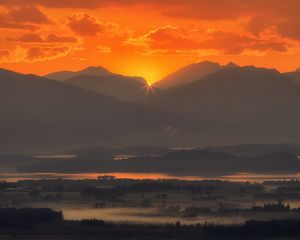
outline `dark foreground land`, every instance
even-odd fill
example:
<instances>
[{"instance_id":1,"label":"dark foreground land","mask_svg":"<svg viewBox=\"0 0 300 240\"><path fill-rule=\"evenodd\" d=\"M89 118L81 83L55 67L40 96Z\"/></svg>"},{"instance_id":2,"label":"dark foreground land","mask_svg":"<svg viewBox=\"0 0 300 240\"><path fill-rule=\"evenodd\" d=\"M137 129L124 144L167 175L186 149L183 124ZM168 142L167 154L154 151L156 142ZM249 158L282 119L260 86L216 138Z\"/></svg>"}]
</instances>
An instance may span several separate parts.
<instances>
[{"instance_id":1,"label":"dark foreground land","mask_svg":"<svg viewBox=\"0 0 300 240\"><path fill-rule=\"evenodd\" d=\"M208 240L217 239L229 239L233 240L238 239L300 239L300 221L288 219L284 220L262 221L248 221L242 225L218 225L211 223L192 225L183 225L179 222L172 224L153 225L147 224L110 223L100 220L64 221L62 213L48 209L24 209L6 208L0 210L0 239L20 239L24 240L45 239L82 239L86 240L99 239L111 240L120 239L160 240L165 239L175 239L179 240L200 239Z\"/></svg>"},{"instance_id":2,"label":"dark foreground land","mask_svg":"<svg viewBox=\"0 0 300 240\"><path fill-rule=\"evenodd\" d=\"M207 225L183 226L179 224L169 225L140 225L118 224L88 221L64 221L53 223L49 223L37 224L33 227L22 229L13 229L0 231L0 239L20 239L24 240L47 239L82 239L87 240L102 239L109 240L122 239L159 240L166 239L187 240L202 239L206 240L219 239L268 239L300 239L300 222L289 220L275 220L271 222L248 222L244 225L229 226Z\"/></svg>"}]
</instances>

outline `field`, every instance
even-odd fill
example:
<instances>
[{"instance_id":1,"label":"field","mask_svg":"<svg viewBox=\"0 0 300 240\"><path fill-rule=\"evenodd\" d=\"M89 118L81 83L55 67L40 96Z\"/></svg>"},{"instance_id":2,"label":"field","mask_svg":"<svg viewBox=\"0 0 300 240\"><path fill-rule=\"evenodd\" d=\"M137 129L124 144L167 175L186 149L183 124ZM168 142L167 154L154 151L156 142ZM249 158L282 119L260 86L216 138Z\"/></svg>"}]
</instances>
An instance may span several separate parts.
<instances>
[{"instance_id":1,"label":"field","mask_svg":"<svg viewBox=\"0 0 300 240\"><path fill-rule=\"evenodd\" d=\"M149 180L109 179L102 178L97 180L54 180L22 181L11 183L0 191L0 207L35 208L49 208L62 211L66 220L99 219L111 222L146 223L157 224L175 223L179 221L184 224L193 224L211 222L222 224L242 224L246 221L254 219L259 220L286 219L300 219L300 206L299 187L300 183L296 181L286 182L242 183L237 183L218 181Z\"/></svg>"}]
</instances>

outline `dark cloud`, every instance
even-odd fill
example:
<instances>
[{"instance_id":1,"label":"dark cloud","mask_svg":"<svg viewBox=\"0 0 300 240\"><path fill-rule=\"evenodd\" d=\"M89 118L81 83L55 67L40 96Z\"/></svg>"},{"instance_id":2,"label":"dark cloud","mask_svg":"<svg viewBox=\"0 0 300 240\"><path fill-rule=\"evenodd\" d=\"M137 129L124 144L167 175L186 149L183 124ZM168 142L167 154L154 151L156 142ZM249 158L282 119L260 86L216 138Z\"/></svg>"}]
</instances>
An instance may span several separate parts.
<instances>
[{"instance_id":1,"label":"dark cloud","mask_svg":"<svg viewBox=\"0 0 300 240\"><path fill-rule=\"evenodd\" d=\"M20 6L22 7L9 8L9 9L8 13L0 13L0 28L16 29L33 30L37 28L37 25L46 24L50 24L52 23L47 16L36 7L34 6Z\"/></svg>"},{"instance_id":2,"label":"dark cloud","mask_svg":"<svg viewBox=\"0 0 300 240\"><path fill-rule=\"evenodd\" d=\"M6 17L10 20L16 22L28 23L39 24L47 24L51 23L51 22L47 16L36 7L34 6L23 6L25 7L20 7L15 9L11 9L11 10L7 15Z\"/></svg>"},{"instance_id":3,"label":"dark cloud","mask_svg":"<svg viewBox=\"0 0 300 240\"><path fill-rule=\"evenodd\" d=\"M48 0L0 0L0 4L5 5L28 5L37 4L42 6L58 8L80 8L91 9L115 5L119 6L148 5L161 11L165 14L174 17L194 18L215 20L224 19L234 19L241 16L252 15L259 13L263 14L268 13L289 16L297 16L300 8L300 0L253 0L249 1L241 0L217 0L213 1L201 0L154 0L94 0L90 1L86 0L66 0L62 1Z\"/></svg>"},{"instance_id":4,"label":"dark cloud","mask_svg":"<svg viewBox=\"0 0 300 240\"><path fill-rule=\"evenodd\" d=\"M67 24L70 29L74 32L80 35L89 36L95 36L99 33L104 31L105 26L99 22L97 18L89 14L85 13L76 13L74 14L68 18L68 22Z\"/></svg>"},{"instance_id":5,"label":"dark cloud","mask_svg":"<svg viewBox=\"0 0 300 240\"><path fill-rule=\"evenodd\" d=\"M38 61L42 61L54 59L56 58L65 56L69 54L71 50L71 48L67 46L57 46L55 47L33 47L29 49L28 48L26 59L26 61L31 61L29 62Z\"/></svg>"},{"instance_id":6,"label":"dark cloud","mask_svg":"<svg viewBox=\"0 0 300 240\"><path fill-rule=\"evenodd\" d=\"M54 34L48 34L47 36L43 37L38 34L34 33L27 33L29 34L24 34L24 35L18 38L8 38L5 40L12 41L26 43L76 43L77 41L78 40L74 37L66 36L61 36Z\"/></svg>"},{"instance_id":7,"label":"dark cloud","mask_svg":"<svg viewBox=\"0 0 300 240\"><path fill-rule=\"evenodd\" d=\"M109 33L118 32L118 26L117 24L109 23L105 23L100 21L94 16L90 14L86 13L74 13L72 16L68 17L67 22L67 26L75 33L84 36L96 36L102 33Z\"/></svg>"}]
</instances>

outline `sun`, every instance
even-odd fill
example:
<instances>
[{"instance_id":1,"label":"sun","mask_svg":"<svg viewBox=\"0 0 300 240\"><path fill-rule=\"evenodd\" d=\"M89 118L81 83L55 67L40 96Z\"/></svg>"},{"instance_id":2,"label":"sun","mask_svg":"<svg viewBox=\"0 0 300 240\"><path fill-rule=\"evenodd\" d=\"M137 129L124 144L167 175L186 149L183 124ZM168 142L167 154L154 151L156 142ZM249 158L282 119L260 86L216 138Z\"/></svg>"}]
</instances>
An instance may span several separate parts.
<instances>
[{"instance_id":1,"label":"sun","mask_svg":"<svg viewBox=\"0 0 300 240\"><path fill-rule=\"evenodd\" d=\"M146 80L147 84L149 87L154 83L157 81L159 81L164 75L161 71L161 67L151 63L140 61L135 61L133 62L132 62L128 65L124 67L124 69L123 73L126 75L132 75L142 77Z\"/></svg>"}]
</instances>

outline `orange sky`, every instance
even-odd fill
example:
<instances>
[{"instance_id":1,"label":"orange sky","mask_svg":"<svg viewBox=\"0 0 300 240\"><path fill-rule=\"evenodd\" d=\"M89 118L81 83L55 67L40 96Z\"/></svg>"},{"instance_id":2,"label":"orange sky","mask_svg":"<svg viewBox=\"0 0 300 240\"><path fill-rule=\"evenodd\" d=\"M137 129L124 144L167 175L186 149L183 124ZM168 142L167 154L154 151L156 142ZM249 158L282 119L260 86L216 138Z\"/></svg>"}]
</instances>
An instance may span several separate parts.
<instances>
[{"instance_id":1,"label":"orange sky","mask_svg":"<svg viewBox=\"0 0 300 240\"><path fill-rule=\"evenodd\" d=\"M299 67L300 51L300 0L253 0L249 1L239 0L91 0L65 0L61 1L47 0L0 0L0 64L2 68L6 68L25 73L45 74L51 72L61 70L79 70L85 67L101 65L114 72L129 75L142 76L151 82L156 81L178 68L191 63L205 60L216 61L224 64L231 61L241 65L254 65L272 68L276 68L281 71L292 71Z\"/></svg>"}]
</instances>

